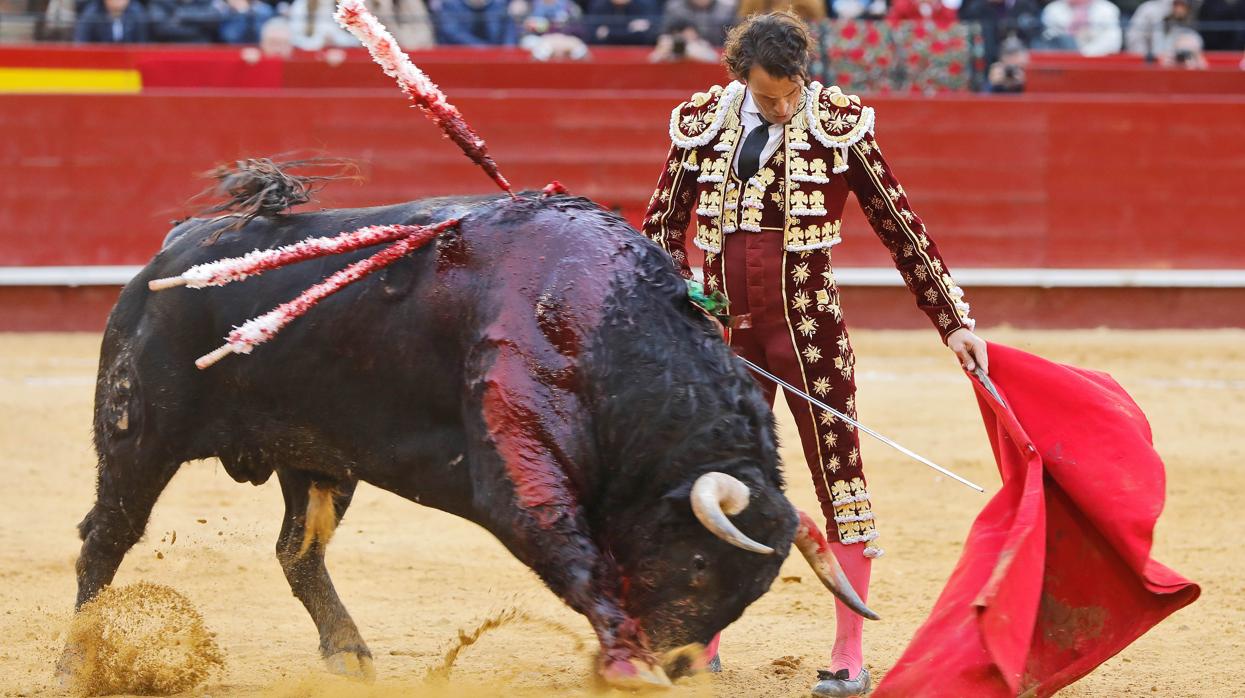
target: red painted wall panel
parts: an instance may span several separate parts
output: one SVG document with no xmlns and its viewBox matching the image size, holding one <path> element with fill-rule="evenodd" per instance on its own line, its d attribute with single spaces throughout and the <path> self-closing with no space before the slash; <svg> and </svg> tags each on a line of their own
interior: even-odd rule
<svg viewBox="0 0 1245 698">
<path fill-rule="evenodd" d="M 1130 93 L 1141 94 L 1245 94 L 1245 71 L 1238 69 L 1239 55 L 1230 65 L 1209 70 L 1179 70 L 1144 64 L 1133 66 L 1079 64 L 1047 66 L 1032 65 L 1027 72 L 1027 90 L 1034 93 L 1069 93 L 1092 94 Z"/>
<path fill-rule="evenodd" d="M 954 266 L 1245 268 L 1245 227 L 1242 222 L 1241 172 L 1245 171 L 1245 98 L 1022 97 L 1010 100 L 967 96 L 932 99 L 875 98 L 878 137 L 922 217 Z M 121 96 L 5 96 L 0 109 L 0 265 L 120 264 L 144 262 L 155 249 L 172 219 L 185 213 L 180 203 L 204 185 L 194 175 L 230 159 L 298 151 L 356 158 L 364 165 L 367 184 L 335 183 L 321 197 L 327 206 L 367 205 L 437 194 L 490 191 L 490 182 L 408 106 L 396 91 L 171 91 Z M 635 221 L 646 203 L 666 149 L 668 110 L 687 94 L 676 91 L 624 97 L 608 92 L 463 90 L 452 97 L 487 141 L 504 172 L 520 187 L 539 187 L 556 177 L 577 193 L 620 207 Z M 835 251 L 842 264 L 882 265 L 890 262 L 852 203 L 843 245 Z"/>
<path fill-rule="evenodd" d="M 606 62 L 536 63 L 529 60 L 486 63 L 471 58 L 452 60 L 441 57 L 426 59 L 416 55 L 413 60 L 447 91 L 463 88 L 520 89 L 576 89 L 621 90 L 676 89 L 690 93 L 729 80 L 725 68 L 714 64 L 690 63 L 673 70 L 670 65 L 648 63 L 641 57 L 634 62 L 622 65 Z M 306 61 L 287 63 L 284 70 L 284 86 L 292 88 L 390 88 L 393 83 L 368 59 L 350 61 L 331 67 L 321 63 Z"/>
<path fill-rule="evenodd" d="M 1243 72 L 1194 74 L 1153 70 L 1124 57 L 1096 60 L 1036 55 L 1031 77 L 1036 91 L 1117 93 L 1004 97 L 866 98 L 879 112 L 878 136 L 916 206 L 954 267 L 986 266 L 1055 267 L 1245 268 L 1242 181 L 1245 159 Z M 172 220 L 189 210 L 180 203 L 204 185 L 193 176 L 220 162 L 248 156 L 315 152 L 358 159 L 366 184 L 335 183 L 322 196 L 324 205 L 369 205 L 437 194 L 491 191 L 493 185 L 406 104 L 359 50 L 338 68 L 306 54 L 291 62 L 246 66 L 234 49 L 170 47 L 0 47 L 0 65 L 117 68 L 138 67 L 147 85 L 212 84 L 312 88 L 273 90 L 150 90 L 138 96 L 3 96 L 0 107 L 0 265 L 140 264 L 154 252 Z M 554 178 L 638 221 L 667 148 L 666 124 L 671 106 L 721 78 L 718 66 L 647 66 L 638 51 L 601 51 L 593 64 L 533 65 L 518 51 L 438 51 L 417 56 L 486 138 L 505 173 L 521 187 L 539 187 Z M 974 314 L 985 326 L 1058 327 L 1245 326 L 1240 289 L 969 289 Z M 118 291 L 117 287 L 0 288 L 0 329 L 100 329 Z M 867 327 L 925 327 L 901 288 L 847 288 L 849 323 Z M 885 266 L 890 260 L 851 203 L 843 243 L 835 252 L 839 265 Z M 186 70 L 204 64 L 217 65 L 215 71 Z"/>
</svg>

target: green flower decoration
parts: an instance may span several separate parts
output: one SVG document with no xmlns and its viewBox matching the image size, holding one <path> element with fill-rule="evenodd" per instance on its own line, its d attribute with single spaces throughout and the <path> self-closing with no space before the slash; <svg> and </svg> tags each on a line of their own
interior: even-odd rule
<svg viewBox="0 0 1245 698">
<path fill-rule="evenodd" d="M 687 280 L 687 291 L 689 300 L 711 315 L 720 319 L 727 317 L 727 301 L 724 295 L 719 292 L 708 292 L 700 281 L 692 280 Z"/>
</svg>

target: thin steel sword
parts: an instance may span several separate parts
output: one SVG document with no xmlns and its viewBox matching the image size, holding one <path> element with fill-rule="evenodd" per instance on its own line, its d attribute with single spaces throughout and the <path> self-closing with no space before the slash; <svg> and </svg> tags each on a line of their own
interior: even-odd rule
<svg viewBox="0 0 1245 698">
<path fill-rule="evenodd" d="M 999 403 L 1005 407 L 1007 406 L 1001 395 L 988 376 L 978 365 L 973 372 L 974 374 L 986 389 Z"/>
<path fill-rule="evenodd" d="M 982 487 L 927 459 L 864 425 L 858 421 L 839 411 L 788 383 L 743 357 L 739 357 L 742 362 L 754 372 L 780 386 L 789 392 L 800 397 L 816 407 L 832 414 L 885 444 L 943 474 L 979 492 L 985 492 Z"/>
</svg>

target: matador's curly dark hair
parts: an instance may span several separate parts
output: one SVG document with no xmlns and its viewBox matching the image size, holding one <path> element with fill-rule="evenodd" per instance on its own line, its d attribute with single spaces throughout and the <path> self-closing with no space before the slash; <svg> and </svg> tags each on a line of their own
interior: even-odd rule
<svg viewBox="0 0 1245 698">
<path fill-rule="evenodd" d="M 741 80 L 746 79 L 753 65 L 759 65 L 775 78 L 792 78 L 807 79 L 808 63 L 812 48 L 812 40 L 804 21 L 788 10 L 763 14 L 752 15 L 733 28 L 728 35 L 724 50 L 723 62 L 733 75 Z"/>
</svg>

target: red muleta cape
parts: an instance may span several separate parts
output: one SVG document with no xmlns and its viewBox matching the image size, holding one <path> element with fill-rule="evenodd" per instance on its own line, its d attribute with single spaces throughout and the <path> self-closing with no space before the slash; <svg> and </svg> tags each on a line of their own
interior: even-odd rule
<svg viewBox="0 0 1245 698">
<path fill-rule="evenodd" d="M 926 622 L 875 692 L 875 698 L 956 696 L 1049 696 L 1093 670 L 1171 613 L 1195 601 L 1200 587 L 1150 558 L 1153 528 L 1164 504 L 1165 473 L 1143 412 L 1108 374 L 1057 364 L 1006 346 L 990 344 L 990 377 L 1007 404 L 1000 404 L 974 379 L 974 387 L 1004 484 L 972 525 L 963 555 Z"/>
</svg>

